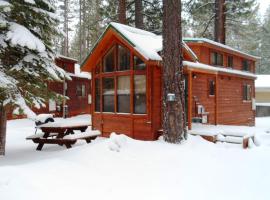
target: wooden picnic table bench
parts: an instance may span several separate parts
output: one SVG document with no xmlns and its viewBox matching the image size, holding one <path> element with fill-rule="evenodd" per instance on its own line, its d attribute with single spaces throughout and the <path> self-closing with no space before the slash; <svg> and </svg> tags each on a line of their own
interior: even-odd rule
<svg viewBox="0 0 270 200">
<path fill-rule="evenodd" d="M 100 135 L 99 131 L 92 131 L 89 133 L 85 133 L 85 132 L 88 127 L 89 126 L 84 124 L 78 125 L 66 125 L 54 123 L 50 124 L 52 125 L 48 124 L 39 126 L 43 133 L 30 136 L 25 139 L 30 140 L 34 141 L 33 142 L 38 144 L 37 149 L 35 149 L 41 151 L 45 143 L 46 144 L 57 144 L 63 146 L 64 144 L 67 148 L 71 148 L 73 144 L 74 144 L 79 140 L 84 140 L 88 143 L 90 143 L 92 139 L 93 140 L 99 135 Z M 76 133 L 75 135 L 74 130 L 79 130 L 82 132 Z"/>
</svg>

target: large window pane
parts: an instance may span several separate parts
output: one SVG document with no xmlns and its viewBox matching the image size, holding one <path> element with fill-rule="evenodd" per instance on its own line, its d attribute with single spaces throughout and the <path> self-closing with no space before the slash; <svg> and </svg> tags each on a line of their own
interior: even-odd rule
<svg viewBox="0 0 270 200">
<path fill-rule="evenodd" d="M 112 72 L 114 71 L 115 59 L 114 53 L 115 49 L 114 46 L 106 55 L 104 58 L 103 65 L 103 72 Z"/>
<path fill-rule="evenodd" d="M 117 112 L 124 113 L 130 113 L 130 76 L 119 76 L 118 79 L 117 94 L 118 104 L 118 108 Z"/>
<path fill-rule="evenodd" d="M 100 91 L 100 79 L 95 79 L 95 110 L 96 112 L 100 112 L 100 102 L 101 98 Z"/>
<path fill-rule="evenodd" d="M 114 112 L 114 78 L 103 78 L 103 112 Z"/>
<path fill-rule="evenodd" d="M 135 75 L 134 78 L 134 112 L 138 114 L 145 114 L 146 112 L 146 76 L 144 75 Z"/>
<path fill-rule="evenodd" d="M 118 67 L 119 71 L 131 70 L 130 69 L 130 55 L 129 51 L 125 48 L 121 46 L 119 46 L 118 51 Z"/>
<path fill-rule="evenodd" d="M 145 70 L 146 68 L 146 64 L 139 58 L 135 56 L 134 57 L 134 70 Z"/>
</svg>

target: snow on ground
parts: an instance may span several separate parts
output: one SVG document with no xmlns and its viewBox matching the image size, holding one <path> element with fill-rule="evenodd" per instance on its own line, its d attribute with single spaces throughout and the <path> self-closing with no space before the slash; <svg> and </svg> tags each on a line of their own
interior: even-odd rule
<svg viewBox="0 0 270 200">
<path fill-rule="evenodd" d="M 216 145 L 208 142 L 197 136 L 192 136 L 182 145 L 169 144 L 162 141 L 147 142 L 134 140 L 122 135 L 118 136 L 113 134 L 110 139 L 99 138 L 89 144 L 82 142 L 77 143 L 71 150 L 55 145 L 45 145 L 41 152 L 35 151 L 36 145 L 24 138 L 34 133 L 34 122 L 26 119 L 8 121 L 7 148 L 6 156 L 0 158 L 0 192 L 2 200 L 60 199 L 71 199 L 126 200 L 140 200 L 144 199 L 167 200 L 179 199 L 192 200 L 235 200 L 252 200 L 256 199 L 265 200 L 270 200 L 269 186 L 270 178 L 270 148 L 263 145 L 254 149 L 243 150 L 240 145 Z M 261 118 L 256 121 L 258 131 L 267 130 L 270 126 L 270 118 Z M 75 119 L 90 120 L 89 116 L 85 115 Z M 263 135 L 268 135 L 264 131 Z M 116 150 L 113 145 L 117 146 Z"/>
</svg>

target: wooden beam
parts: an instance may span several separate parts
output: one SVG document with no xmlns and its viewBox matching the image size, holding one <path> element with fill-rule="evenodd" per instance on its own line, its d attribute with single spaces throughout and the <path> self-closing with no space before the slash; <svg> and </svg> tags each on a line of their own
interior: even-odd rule
<svg viewBox="0 0 270 200">
<path fill-rule="evenodd" d="M 188 129 L 191 130 L 192 126 L 192 71 L 189 71 L 188 74 Z"/>
<path fill-rule="evenodd" d="M 215 78 L 215 125 L 219 124 L 218 123 L 218 76 L 216 73 Z"/>
</svg>

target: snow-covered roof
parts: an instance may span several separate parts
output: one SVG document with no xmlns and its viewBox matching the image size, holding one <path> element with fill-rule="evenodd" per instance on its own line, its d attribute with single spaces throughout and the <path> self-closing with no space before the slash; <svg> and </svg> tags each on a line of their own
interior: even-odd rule
<svg viewBox="0 0 270 200">
<path fill-rule="evenodd" d="M 111 22 L 109 26 L 111 26 L 127 40 L 128 40 L 128 42 L 132 44 L 137 51 L 148 60 L 162 60 L 161 56 L 157 53 L 162 50 L 162 36 L 157 35 L 153 33 L 136 28 L 129 26 L 113 22 Z"/>
<path fill-rule="evenodd" d="M 80 66 L 79 64 L 75 64 L 74 69 L 75 73 L 67 73 L 68 75 L 72 77 L 85 78 L 91 80 L 91 73 L 87 72 L 81 71 Z"/>
<path fill-rule="evenodd" d="M 201 43 L 203 42 L 211 44 L 215 46 L 221 47 L 221 48 L 229 50 L 243 55 L 246 56 L 250 57 L 257 60 L 262 58 L 248 54 L 236 49 L 231 47 L 227 45 L 222 44 L 206 38 L 184 38 L 182 39 L 186 42 L 201 42 Z"/>
<path fill-rule="evenodd" d="M 56 58 L 60 58 L 72 61 L 77 63 L 78 61 L 78 60 L 70 57 L 64 56 L 59 54 L 59 55 L 56 56 Z"/>
<path fill-rule="evenodd" d="M 269 89 L 270 91 L 270 75 L 257 75 L 257 81 L 256 79 L 255 84 L 256 90 L 259 89 Z"/>
<path fill-rule="evenodd" d="M 256 78 L 256 75 L 252 73 L 248 72 L 246 72 L 238 70 L 226 68 L 216 67 L 200 63 L 196 62 L 198 63 L 187 61 L 183 61 L 183 65 L 189 68 L 201 69 L 209 71 L 220 72 L 222 72 L 232 74 L 239 75 L 247 77 Z"/>
</svg>

